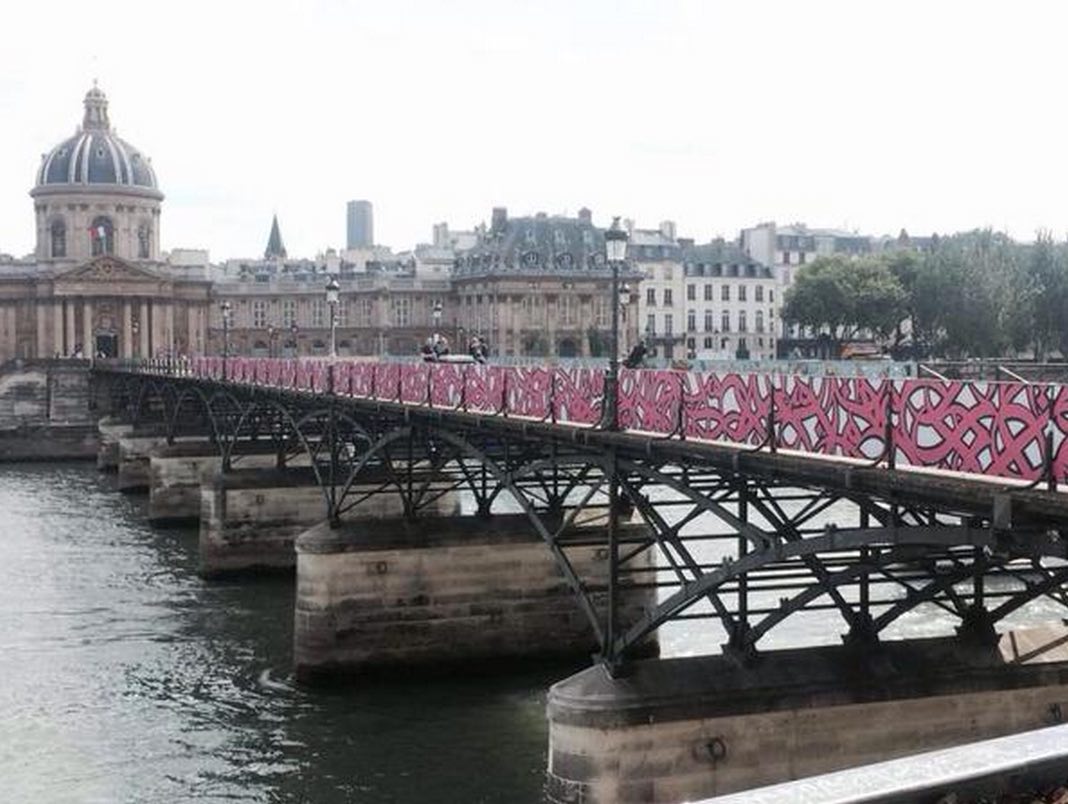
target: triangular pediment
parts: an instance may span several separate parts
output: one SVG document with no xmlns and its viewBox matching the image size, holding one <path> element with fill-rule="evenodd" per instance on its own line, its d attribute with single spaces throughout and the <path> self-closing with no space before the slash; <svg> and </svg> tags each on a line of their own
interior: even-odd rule
<svg viewBox="0 0 1068 804">
<path fill-rule="evenodd" d="M 57 281 L 95 281 L 106 282 L 139 280 L 156 282 L 165 281 L 165 278 L 150 270 L 111 255 L 101 255 L 87 262 L 60 273 L 53 278 Z"/>
</svg>

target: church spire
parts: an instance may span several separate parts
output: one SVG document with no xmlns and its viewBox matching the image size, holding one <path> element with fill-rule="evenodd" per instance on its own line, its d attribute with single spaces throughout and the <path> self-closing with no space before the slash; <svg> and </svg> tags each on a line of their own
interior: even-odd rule
<svg viewBox="0 0 1068 804">
<path fill-rule="evenodd" d="M 287 255 L 281 236 L 278 221 L 276 213 L 273 218 L 271 229 L 267 246 L 265 253 L 265 259 L 285 259 Z"/>
<path fill-rule="evenodd" d="M 108 104 L 106 96 L 103 91 L 98 88 L 94 79 L 94 85 L 86 94 L 84 101 L 85 110 L 83 120 L 83 129 L 87 130 L 94 129 L 101 129 L 106 131 L 110 129 L 110 124 L 107 110 Z"/>
</svg>

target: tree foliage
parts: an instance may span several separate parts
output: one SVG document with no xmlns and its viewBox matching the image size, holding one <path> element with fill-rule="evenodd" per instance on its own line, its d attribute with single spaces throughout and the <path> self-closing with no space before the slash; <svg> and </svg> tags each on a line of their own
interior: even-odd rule
<svg viewBox="0 0 1068 804">
<path fill-rule="evenodd" d="M 819 258 L 801 270 L 785 299 L 783 319 L 840 341 L 868 334 L 893 345 L 910 344 L 921 353 L 952 357 L 986 357 L 1023 354 L 1043 359 L 1053 354 L 1068 357 L 1068 243 L 1055 241 L 1048 232 L 1040 232 L 1034 243 L 1017 243 L 1007 236 L 987 229 L 934 239 L 926 251 L 901 250 L 856 258 L 838 256 Z"/>
</svg>

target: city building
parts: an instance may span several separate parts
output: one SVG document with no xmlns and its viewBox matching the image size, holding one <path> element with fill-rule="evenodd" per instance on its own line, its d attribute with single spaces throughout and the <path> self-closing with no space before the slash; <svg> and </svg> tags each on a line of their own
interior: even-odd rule
<svg viewBox="0 0 1068 804">
<path fill-rule="evenodd" d="M 575 218 L 542 214 L 511 218 L 504 207 L 493 208 L 490 226 L 481 230 L 476 246 L 457 254 L 452 279 L 456 316 L 447 318 L 454 336 L 462 342 L 475 334 L 488 343 L 491 353 L 500 356 L 606 357 L 610 349 L 612 318 L 611 267 L 605 262 L 604 231 L 593 225 L 591 211 L 583 208 Z M 624 266 L 620 278 L 621 292 L 620 349 L 623 354 L 637 341 L 639 325 L 633 312 L 637 310 L 637 284 L 642 275 L 629 266 Z"/>
<path fill-rule="evenodd" d="M 371 202 L 366 200 L 352 200 L 347 203 L 346 228 L 346 248 L 351 249 L 365 249 L 370 248 L 374 245 L 373 228 L 373 210 Z"/>
<path fill-rule="evenodd" d="M 340 286 L 336 335 L 338 355 L 415 355 L 426 338 L 436 330 L 436 322 L 455 315 L 447 271 L 453 256 L 427 255 L 423 252 L 394 256 L 386 249 L 354 263 L 332 250 L 314 259 L 296 259 L 276 255 L 262 260 L 229 260 L 213 269 L 213 298 L 209 350 L 222 353 L 226 337 L 230 354 L 264 356 L 328 355 L 331 323 L 325 285 L 334 277 Z M 274 242 L 281 243 L 281 235 L 276 218 L 271 228 L 267 253 L 272 254 Z M 230 315 L 224 328 L 224 302 Z"/>
<path fill-rule="evenodd" d="M 150 158 L 112 131 L 106 95 L 96 85 L 86 93 L 81 127 L 42 156 L 32 192 L 36 221 L 36 246 L 31 258 L 0 261 L 0 360 L 67 355 L 126 357 L 166 356 L 204 351 L 207 345 L 207 315 L 210 284 L 202 268 L 186 264 L 174 268 L 160 256 L 159 238 L 163 197 Z"/>
<path fill-rule="evenodd" d="M 664 220 L 656 230 L 629 227 L 628 258 L 642 275 L 638 307 L 643 336 L 655 355 L 668 359 L 766 359 L 775 357 L 777 345 L 776 323 L 778 299 L 774 270 L 742 252 L 738 246 L 719 240 L 697 246 L 692 238 L 678 238 L 674 222 Z"/>
</svg>

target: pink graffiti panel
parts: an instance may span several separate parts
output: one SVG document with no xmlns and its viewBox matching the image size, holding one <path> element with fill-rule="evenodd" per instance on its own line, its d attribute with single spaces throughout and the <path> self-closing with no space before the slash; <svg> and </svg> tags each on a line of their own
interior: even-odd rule
<svg viewBox="0 0 1068 804">
<path fill-rule="evenodd" d="M 565 423 L 593 425 L 601 419 L 604 391 L 604 372 L 598 369 L 568 367 L 557 369 L 555 373 L 555 388 L 553 394 L 556 420 Z"/>
<path fill-rule="evenodd" d="M 887 393 L 892 387 L 880 380 L 873 381 L 862 378 L 789 376 L 775 379 L 775 408 L 777 445 L 789 449 L 860 458 L 876 459 L 885 454 L 885 423 L 887 407 Z"/>
<path fill-rule="evenodd" d="M 1035 479 L 1042 475 L 1045 463 L 1045 433 L 1052 420 L 1056 398 L 1049 395 L 1047 386 L 1019 383 L 916 381 L 900 384 L 896 389 L 894 440 L 898 457 L 909 464 L 991 475 Z"/>
<path fill-rule="evenodd" d="M 1060 482 L 1068 484 L 1068 387 L 1037 384 L 914 380 L 873 380 L 857 377 L 816 377 L 730 374 L 625 369 L 620 372 L 618 411 L 621 428 L 665 435 L 682 432 L 688 439 L 720 441 L 874 460 L 886 459 L 887 415 L 892 415 L 890 433 L 897 464 L 1032 480 L 1041 478 L 1049 465 Z M 510 367 L 476 364 L 412 364 L 342 361 L 333 364 L 334 393 L 439 407 L 595 426 L 602 416 L 605 376 L 602 369 L 573 367 Z M 321 360 L 195 357 L 181 368 L 195 376 L 322 393 L 329 392 L 329 362 Z"/>
</svg>

